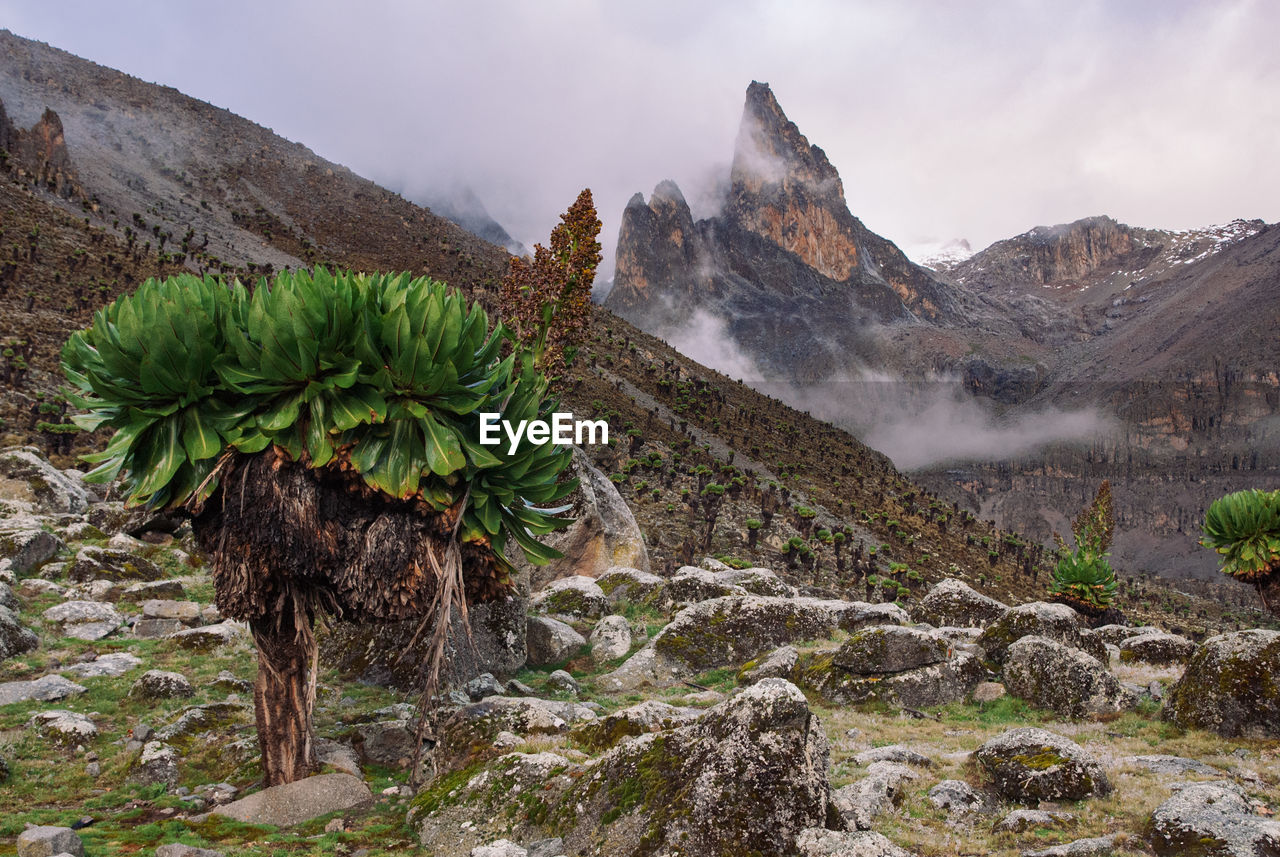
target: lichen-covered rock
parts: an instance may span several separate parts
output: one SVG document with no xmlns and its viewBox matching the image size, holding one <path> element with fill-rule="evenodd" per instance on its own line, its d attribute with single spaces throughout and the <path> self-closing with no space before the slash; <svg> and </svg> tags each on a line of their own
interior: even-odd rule
<svg viewBox="0 0 1280 857">
<path fill-rule="evenodd" d="M 796 849 L 800 857 L 913 857 L 910 853 L 893 843 L 881 834 L 869 831 L 844 832 L 815 827 L 803 830 L 796 841 Z"/>
<path fill-rule="evenodd" d="M 1065 605 L 1040 602 L 1032 602 L 1008 609 L 983 632 L 978 642 L 990 659 L 1001 665 L 1004 661 L 1009 647 L 1017 640 L 1027 636 L 1039 636 L 1077 648 L 1080 648 L 1079 618 L 1075 611 Z"/>
<path fill-rule="evenodd" d="M 1254 814 L 1247 801 L 1229 783 L 1197 783 L 1187 785 L 1156 808 L 1147 825 L 1146 838 L 1159 857 L 1269 857 L 1280 854 L 1280 822 L 1264 819 Z"/>
<path fill-rule="evenodd" d="M 580 575 L 576 575 L 555 580 L 533 596 L 530 602 L 530 607 L 540 613 L 560 615 L 576 618 L 597 618 L 604 615 L 608 610 L 609 604 L 604 592 L 593 578 Z"/>
<path fill-rule="evenodd" d="M 167 580 L 147 581 L 121 585 L 113 600 L 130 603 L 144 603 L 152 599 L 163 600 L 182 600 L 185 593 L 183 585 L 178 580 L 166 579 Z"/>
<path fill-rule="evenodd" d="M 660 609 L 666 606 L 670 600 L 666 592 L 666 579 L 646 571 L 622 566 L 615 566 L 608 569 L 597 579 L 597 583 L 605 593 L 611 604 L 628 603 L 641 604 Z"/>
<path fill-rule="evenodd" d="M 472 701 L 479 701 L 487 697 L 503 695 L 504 689 L 500 682 L 490 673 L 485 673 L 467 682 L 463 690 Z"/>
<path fill-rule="evenodd" d="M 445 718 L 439 729 L 434 760 L 438 769 L 443 772 L 459 770 L 477 762 L 493 758 L 498 755 L 492 743 L 499 732 L 508 731 L 524 736 L 567 733 L 576 722 L 596 720 L 596 714 L 585 706 L 576 703 L 525 697 L 490 697 L 479 702 L 462 707 Z"/>
<path fill-rule="evenodd" d="M 1102 637 L 1096 634 L 1092 629 L 1082 627 L 1079 631 L 1077 646 L 1081 651 L 1093 657 L 1105 665 L 1110 663 L 1110 654 Z"/>
<path fill-rule="evenodd" d="M 501 839 L 489 844 L 472 848 L 468 857 L 528 857 L 528 850 L 506 839 Z"/>
<path fill-rule="evenodd" d="M 28 728 L 33 728 L 41 735 L 65 746 L 74 746 L 95 737 L 98 733 L 96 725 L 85 715 L 65 710 L 54 709 L 38 712 L 33 715 L 27 723 Z"/>
<path fill-rule="evenodd" d="M 636 705 L 606 715 L 597 719 L 581 722 L 573 727 L 571 734 L 576 742 L 591 751 L 601 751 L 611 748 L 625 738 L 672 729 L 692 722 L 704 713 L 701 709 L 675 706 L 655 700 L 647 700 Z"/>
<path fill-rule="evenodd" d="M 39 639 L 35 633 L 21 624 L 16 613 L 7 607 L 0 606 L 0 661 L 34 650 L 39 644 Z"/>
<path fill-rule="evenodd" d="M 130 690 L 130 696 L 145 699 L 180 698 L 193 696 L 194 689 L 186 677 L 176 672 L 157 670 L 148 670 L 134 682 Z"/>
<path fill-rule="evenodd" d="M 545 666 L 563 663 L 578 654 L 587 644 L 586 639 L 568 624 L 552 618 L 539 616 L 529 616 L 527 622 L 527 639 L 528 665 L 534 667 Z"/>
<path fill-rule="evenodd" d="M 832 657 L 833 665 L 855 675 L 876 675 L 901 672 L 942 662 L 948 659 L 949 645 L 945 642 L 920 629 L 893 625 L 865 628 L 854 633 Z"/>
<path fill-rule="evenodd" d="M 856 674 L 834 664 L 832 653 L 819 652 L 802 658 L 796 672 L 803 685 L 833 704 L 854 704 L 876 701 L 899 707 L 925 708 L 962 700 L 968 696 L 979 683 L 988 677 L 988 671 L 977 656 L 969 652 L 954 652 L 951 657 L 941 662 L 900 672 L 865 675 Z"/>
<path fill-rule="evenodd" d="M 717 579 L 725 583 L 739 587 L 750 594 L 775 597 L 796 597 L 797 589 L 780 579 L 774 571 L 764 568 L 752 567 L 744 569 L 723 569 L 716 572 Z"/>
<path fill-rule="evenodd" d="M 797 836 L 806 828 L 821 826 L 826 819 L 828 747 L 823 732 L 798 687 L 779 679 L 765 679 L 713 708 L 693 724 L 657 734 L 647 734 L 614 747 L 577 779 L 564 797 L 564 803 L 577 809 L 578 822 L 565 836 L 566 853 L 581 853 L 591 848 L 619 857 L 672 852 L 705 855 L 792 853 Z"/>
<path fill-rule="evenodd" d="M 990 803 L 984 795 L 976 791 L 967 783 L 961 780 L 943 780 L 933 786 L 928 793 L 928 800 L 936 807 L 956 814 L 983 813 L 989 811 Z"/>
<path fill-rule="evenodd" d="M 866 774 L 861 780 L 832 792 L 830 803 L 842 820 L 847 830 L 870 830 L 874 818 L 891 810 L 900 799 L 903 784 L 916 779 L 920 776 L 904 764 L 888 761 L 876 761 L 870 765 Z"/>
<path fill-rule="evenodd" d="M 563 554 L 562 558 L 553 560 L 546 565 L 528 567 L 531 590 L 536 591 L 555 579 L 575 575 L 598 578 L 614 566 L 632 567 L 646 572 L 650 570 L 649 559 L 643 536 L 629 506 L 606 475 L 593 465 L 581 449 L 575 446 L 568 476 L 578 479 L 579 487 L 569 499 L 572 505 L 569 514 L 575 522 L 568 528 L 542 537 L 543 541 Z M 517 566 L 525 565 L 520 557 Z"/>
<path fill-rule="evenodd" d="M 1160 666 L 1172 666 L 1186 664 L 1195 652 L 1196 644 L 1192 641 L 1181 636 L 1157 631 L 1127 638 L 1119 644 L 1121 663 L 1139 662 Z"/>
<path fill-rule="evenodd" d="M 0 498 L 31 504 L 38 512 L 54 514 L 79 514 L 85 512 L 88 505 L 88 496 L 80 480 L 55 468 L 35 447 L 16 447 L 0 451 Z"/>
<path fill-rule="evenodd" d="M 136 656 L 126 652 L 116 652 L 97 656 L 91 660 L 61 668 L 61 672 L 70 674 L 82 678 L 105 677 L 118 677 L 142 664 L 142 660 Z"/>
<path fill-rule="evenodd" d="M 1111 857 L 1115 852 L 1117 836 L 1113 834 L 1100 837 L 1092 837 L 1052 846 L 1042 849 L 1023 851 L 1023 857 Z"/>
<path fill-rule="evenodd" d="M 744 664 L 737 677 L 739 683 L 745 685 L 753 684 L 764 678 L 784 678 L 790 680 L 799 661 L 799 651 L 791 645 L 784 645 L 774 650 L 763 658 L 750 661 Z"/>
<path fill-rule="evenodd" d="M 961 581 L 948 578 L 934 585 L 913 611 L 918 620 L 937 626 L 976 627 L 984 628 L 999 618 L 1008 609 L 1007 605 L 977 592 Z"/>
<path fill-rule="evenodd" d="M 1093 629 L 1094 633 L 1101 638 L 1105 644 L 1118 646 L 1127 639 L 1149 633 L 1163 633 L 1160 629 L 1154 626 L 1131 626 L 1116 624 L 1109 624 Z"/>
<path fill-rule="evenodd" d="M 853 759 L 859 764 L 869 765 L 876 762 L 892 762 L 913 765 L 926 768 L 932 766 L 932 759 L 904 745 L 886 745 L 857 753 Z"/>
<path fill-rule="evenodd" d="M 169 634 L 165 639 L 171 640 L 182 648 L 200 651 L 207 651 L 217 648 L 231 645 L 246 636 L 245 628 L 236 622 L 226 621 L 221 623 L 183 630 Z"/>
<path fill-rule="evenodd" d="M 1042 637 L 1028 636 L 1015 641 L 1009 648 L 1004 668 L 1004 683 L 1008 692 L 1038 707 L 1051 710 L 1063 717 L 1074 718 L 1115 714 L 1135 707 L 1138 701 L 1102 663 L 1082 651 Z"/>
<path fill-rule="evenodd" d="M 570 673 L 562 669 L 558 669 L 549 674 L 545 682 L 545 687 L 554 692 L 576 695 L 580 692 L 580 687 L 577 682 Z"/>
<path fill-rule="evenodd" d="M 715 572 L 691 566 L 685 566 L 678 569 L 667 584 L 667 595 L 678 604 L 688 604 L 706 601 L 726 596 L 745 595 L 749 594 L 745 588 L 723 580 Z"/>
<path fill-rule="evenodd" d="M 730 596 L 707 601 L 685 608 L 654 639 L 652 644 L 658 655 L 697 671 L 728 665 L 739 665 L 786 643 L 825 638 L 837 629 L 852 633 L 869 626 L 905 623 L 908 617 L 902 609 L 892 604 L 871 604 L 809 598 L 778 598 L 758 596 Z"/>
<path fill-rule="evenodd" d="M 1044 800 L 1073 800 L 1110 793 L 1111 785 L 1100 764 L 1070 739 L 1040 728 L 1026 727 L 1011 730 L 986 742 L 975 753 L 975 758 L 998 792 L 1010 800 L 1025 802 Z"/>
<path fill-rule="evenodd" d="M 0 559 L 8 560 L 11 572 L 16 576 L 27 575 L 57 555 L 64 546 L 60 539 L 41 528 L 39 520 L 30 518 L 21 518 L 0 521 Z"/>
<path fill-rule="evenodd" d="M 84 848 L 80 837 L 71 828 L 51 826 L 31 826 L 17 836 L 17 857 L 57 857 L 65 854 L 74 857 L 84 857 Z"/>
<path fill-rule="evenodd" d="M 144 746 L 138 759 L 132 767 L 128 776 L 129 781 L 143 785 L 162 784 L 169 786 L 176 785 L 179 777 L 177 752 L 171 747 L 159 741 L 148 741 Z"/>
<path fill-rule="evenodd" d="M 416 747 L 415 725 L 407 719 L 395 719 L 362 724 L 357 729 L 356 750 L 364 761 L 396 768 L 405 769 L 410 766 Z"/>
<path fill-rule="evenodd" d="M 1069 813 L 1054 811 L 1019 809 L 1010 812 L 992 827 L 994 832 L 1006 832 L 1019 834 L 1038 829 L 1061 829 L 1074 821 L 1075 817 Z"/>
<path fill-rule="evenodd" d="M 283 785 L 270 787 L 212 810 L 211 815 L 227 817 L 245 823 L 292 827 L 330 813 L 363 810 L 373 805 L 373 797 L 367 785 L 358 777 L 341 773 L 315 775 Z"/>
<path fill-rule="evenodd" d="M 1280 737 L 1280 632 L 1255 629 L 1216 636 L 1207 640 L 1196 650 L 1182 676 L 1169 690 L 1162 717 L 1184 728 L 1193 727 L 1209 730 L 1226 737 L 1243 736 Z"/>
<path fill-rule="evenodd" d="M 630 625 L 624 616 L 610 615 L 603 618 L 596 624 L 588 638 L 591 649 L 592 660 L 598 663 L 619 659 L 626 656 L 630 650 L 632 641 Z"/>
<path fill-rule="evenodd" d="M 82 639 L 95 640 L 107 635 L 119 627 L 125 619 L 111 604 L 101 602 L 73 600 L 53 606 L 44 611 L 43 620 L 57 627 L 62 634 Z"/>
<path fill-rule="evenodd" d="M 163 570 L 148 558 L 131 552 L 93 546 L 84 546 L 79 550 L 67 569 L 67 577 L 74 581 L 87 581 L 101 578 L 116 581 L 132 580 L 155 581 L 165 576 Z"/>
<path fill-rule="evenodd" d="M 16 681 L 0 683 L 0 706 L 31 700 L 46 701 L 56 701 L 85 692 L 85 688 L 57 674 L 50 674 L 35 680 L 25 681 Z"/>
<path fill-rule="evenodd" d="M 1184 757 L 1160 754 L 1125 757 L 1119 760 L 1121 764 L 1129 764 L 1144 768 L 1158 775 L 1167 775 L 1183 777 L 1191 773 L 1210 776 L 1222 776 L 1223 772 L 1201 761 Z"/>
<path fill-rule="evenodd" d="M 197 736 L 209 732 L 217 732 L 233 725 L 246 723 L 251 720 L 252 708 L 243 704 L 231 702 L 216 702 L 188 707 L 173 721 L 155 732 L 155 738 L 160 741 L 183 746 Z"/>
</svg>

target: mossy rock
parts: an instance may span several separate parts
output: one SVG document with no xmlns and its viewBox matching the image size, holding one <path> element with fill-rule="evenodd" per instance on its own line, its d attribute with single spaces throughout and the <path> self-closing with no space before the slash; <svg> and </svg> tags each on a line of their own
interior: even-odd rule
<svg viewBox="0 0 1280 857">
<path fill-rule="evenodd" d="M 1076 800 L 1110 793 L 1111 785 L 1100 764 L 1071 740 L 1043 729 L 1028 727 L 1011 730 L 983 744 L 976 752 L 974 757 L 997 791 L 1006 798 L 1020 802 L 1036 802 L 1042 800 Z"/>
<path fill-rule="evenodd" d="M 1244 736 L 1273 738 L 1280 736 L 1280 632 L 1257 629 L 1215 636 L 1207 640 L 1196 650 L 1181 678 L 1170 688 L 1162 715 L 1164 719 L 1184 728 L 1200 728 L 1228 737 Z"/>
</svg>

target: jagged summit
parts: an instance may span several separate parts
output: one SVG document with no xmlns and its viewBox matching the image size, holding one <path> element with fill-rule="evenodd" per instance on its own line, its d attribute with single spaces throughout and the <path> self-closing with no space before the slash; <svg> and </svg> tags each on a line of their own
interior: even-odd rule
<svg viewBox="0 0 1280 857">
<path fill-rule="evenodd" d="M 772 189 L 779 184 L 784 192 L 793 193 L 803 190 L 844 204 L 843 190 L 839 175 L 820 147 L 811 144 L 794 123 L 788 119 L 768 84 L 753 81 L 748 88 L 730 175 L 733 196 L 740 198 Z"/>
</svg>

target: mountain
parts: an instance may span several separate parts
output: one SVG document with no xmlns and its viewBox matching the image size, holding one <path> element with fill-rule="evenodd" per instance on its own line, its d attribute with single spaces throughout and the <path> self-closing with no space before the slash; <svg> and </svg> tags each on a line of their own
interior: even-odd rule
<svg viewBox="0 0 1280 857">
<path fill-rule="evenodd" d="M 503 226 L 491 216 L 482 201 L 470 187 L 460 186 L 423 193 L 421 202 L 434 212 L 475 235 L 518 256 L 524 256 L 529 252 L 524 245 L 512 237 Z"/>
<path fill-rule="evenodd" d="M 1116 557 L 1132 569 L 1151 573 L 1213 577 L 1214 559 L 1194 545 L 1207 502 L 1225 491 L 1274 479 L 1279 467 L 1274 341 L 1280 318 L 1280 281 L 1273 257 L 1280 231 L 1256 219 L 1182 232 L 1131 227 L 1104 216 L 1029 231 L 972 254 L 954 253 L 931 268 L 911 263 L 893 243 L 869 231 L 848 209 L 839 175 L 824 154 L 789 121 L 766 84 L 748 87 L 728 188 L 718 215 L 694 222 L 676 185 L 660 183 L 647 203 L 639 193 L 626 205 L 619 234 L 615 285 L 604 304 L 630 321 L 798 406 L 852 430 L 893 456 L 938 492 L 1045 542 L 1098 479 L 1111 478 L 1127 533 L 1117 538 Z M 731 344 L 706 351 L 701 344 L 707 333 L 723 335 Z"/>
</svg>

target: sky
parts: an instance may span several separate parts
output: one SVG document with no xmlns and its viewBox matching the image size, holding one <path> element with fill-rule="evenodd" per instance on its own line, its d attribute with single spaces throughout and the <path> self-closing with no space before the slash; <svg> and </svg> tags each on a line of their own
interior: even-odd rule
<svg viewBox="0 0 1280 857">
<path fill-rule="evenodd" d="M 1112 2 L 985 2 L 674 0 L 577 0 L 341 3 L 325 0 L 178 2 L 0 0 L 0 26 L 229 109 L 415 200 L 452 185 L 469 185 L 513 236 L 527 245 L 543 240 L 582 187 L 591 187 L 602 219 L 608 269 L 623 207 L 630 195 L 674 178 L 698 213 L 711 211 L 710 192 L 727 173 L 746 87 L 753 80 L 765 81 L 810 142 L 822 146 L 842 176 L 849 209 L 869 227 L 907 249 L 963 237 L 976 249 L 1031 228 L 1103 213 L 1133 225 L 1177 229 L 1247 218 L 1280 219 L 1280 50 L 1280 4 L 1269 0 L 1116 0 Z"/>
</svg>

